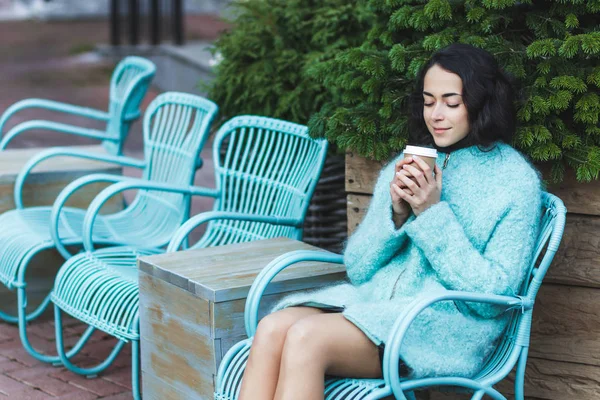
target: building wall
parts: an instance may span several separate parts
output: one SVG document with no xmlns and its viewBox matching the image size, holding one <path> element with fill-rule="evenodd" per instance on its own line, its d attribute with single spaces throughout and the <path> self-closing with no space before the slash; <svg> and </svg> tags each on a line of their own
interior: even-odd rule
<svg viewBox="0 0 600 400">
<path fill-rule="evenodd" d="M 67 18 L 98 17 L 107 16 L 109 11 L 110 4 L 110 0 L 0 0 L 0 19 L 46 18 Z M 221 14 L 231 0 L 184 0 L 184 5 L 186 13 Z M 150 2 L 147 0 L 139 0 L 140 7 L 143 13 L 147 9 Z M 167 7 L 172 3 L 171 0 L 160 0 L 163 7 Z M 123 12 L 127 9 L 128 2 L 120 1 Z"/>
</svg>

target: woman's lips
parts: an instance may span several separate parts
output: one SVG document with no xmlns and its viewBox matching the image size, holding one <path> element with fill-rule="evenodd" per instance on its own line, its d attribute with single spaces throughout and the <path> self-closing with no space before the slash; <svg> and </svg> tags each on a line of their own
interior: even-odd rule
<svg viewBox="0 0 600 400">
<path fill-rule="evenodd" d="M 434 132 L 439 134 L 443 133 L 449 129 L 451 128 L 434 128 Z"/>
</svg>

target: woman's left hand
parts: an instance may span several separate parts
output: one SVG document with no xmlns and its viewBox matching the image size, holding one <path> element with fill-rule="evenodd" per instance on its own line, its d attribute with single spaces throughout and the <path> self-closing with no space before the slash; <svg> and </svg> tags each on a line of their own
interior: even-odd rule
<svg viewBox="0 0 600 400">
<path fill-rule="evenodd" d="M 440 202 L 442 185 L 442 171 L 436 164 L 433 172 L 428 164 L 417 156 L 412 157 L 418 168 L 412 165 L 404 165 L 402 170 L 396 173 L 398 177 L 412 193 L 412 195 L 403 190 L 398 193 L 411 207 L 416 216 L 420 215 L 424 211 L 433 205 Z M 416 183 L 410 177 L 410 176 L 415 177 Z M 435 172 L 435 177 L 432 173 Z"/>
</svg>

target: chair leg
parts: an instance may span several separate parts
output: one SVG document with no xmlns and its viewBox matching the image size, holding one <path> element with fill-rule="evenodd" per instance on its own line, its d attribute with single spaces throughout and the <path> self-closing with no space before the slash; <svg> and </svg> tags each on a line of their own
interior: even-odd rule
<svg viewBox="0 0 600 400">
<path fill-rule="evenodd" d="M 132 392 L 134 400 L 141 400 L 140 383 L 140 340 L 132 340 Z"/>
<path fill-rule="evenodd" d="M 50 302 L 50 295 L 47 295 L 44 299 L 36 309 L 29 314 L 25 314 L 25 320 L 28 322 L 33 320 L 39 317 L 46 309 Z M 0 311 L 0 320 L 8 323 L 15 324 L 19 324 L 19 315 L 20 311 L 20 307 L 17 311 L 17 315 L 12 315 L 6 312 Z M 16 289 L 19 290 L 20 288 Z"/>
<path fill-rule="evenodd" d="M 61 309 L 56 304 L 54 305 L 56 338 L 57 352 L 64 367 L 75 373 L 89 377 L 94 377 L 107 368 L 115 359 L 125 344 L 125 341 L 119 341 L 107 358 L 96 366 L 89 368 L 81 368 L 71 363 L 69 359 L 71 356 L 65 352 L 62 331 L 62 320 Z"/>
<path fill-rule="evenodd" d="M 515 400 L 524 400 L 524 380 L 527 360 L 528 352 L 528 347 L 523 347 L 521 351 L 521 355 L 520 355 L 517 367 L 515 381 Z"/>
<path fill-rule="evenodd" d="M 24 348 L 31 356 L 40 361 L 47 363 L 60 364 L 61 360 L 58 355 L 54 356 L 43 354 L 34 349 L 29 340 L 27 329 L 27 313 L 26 315 L 27 297 L 25 287 L 20 287 L 17 289 L 18 303 L 18 324 L 20 339 Z M 77 354 L 87 342 L 95 329 L 93 327 L 89 327 L 71 350 L 68 351 L 65 355 L 66 358 L 71 358 Z M 42 303 L 33 313 L 29 314 L 31 316 L 35 314 L 34 318 L 37 318 L 44 310 L 50 301 L 50 294 L 48 294 Z"/>
</svg>

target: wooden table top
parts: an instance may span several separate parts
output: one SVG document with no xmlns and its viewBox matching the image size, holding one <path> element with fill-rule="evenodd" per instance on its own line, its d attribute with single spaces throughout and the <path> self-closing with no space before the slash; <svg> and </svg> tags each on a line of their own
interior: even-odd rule
<svg viewBox="0 0 600 400">
<path fill-rule="evenodd" d="M 245 298 L 255 277 L 267 264 L 280 255 L 296 250 L 307 250 L 326 251 L 299 241 L 281 237 L 279 238 L 201 249 L 197 249 L 140 258 L 139 267 L 141 271 L 186 290 L 198 297 L 217 302 Z M 322 286 L 345 278 L 345 266 L 338 264 L 315 262 L 302 262 L 289 267 L 277 275 L 267 289 L 266 293 L 277 293 L 316 287 L 315 282 Z"/>
<path fill-rule="evenodd" d="M 41 162 L 33 171 L 34 176 L 36 172 L 53 173 L 77 172 L 86 171 L 108 172 L 107 170 L 116 170 L 120 171 L 121 167 L 115 164 L 72 157 L 53 157 L 49 159 Z M 26 162 L 41 151 L 47 149 L 35 148 L 27 148 L 25 149 L 11 149 L 0 151 L 0 184 L 14 182 L 15 176 L 19 173 Z M 72 148 L 78 150 L 86 151 L 99 154 L 106 154 L 105 149 L 100 145 L 88 145 L 86 146 L 73 146 Z"/>
</svg>

